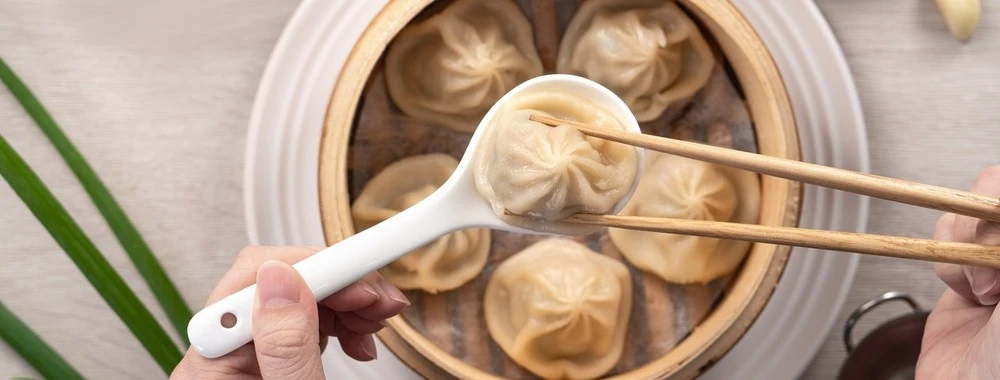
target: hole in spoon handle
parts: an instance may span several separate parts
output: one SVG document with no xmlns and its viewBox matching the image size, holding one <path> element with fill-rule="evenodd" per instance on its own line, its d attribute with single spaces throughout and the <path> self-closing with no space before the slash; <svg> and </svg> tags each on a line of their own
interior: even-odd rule
<svg viewBox="0 0 1000 380">
<path fill-rule="evenodd" d="M 187 333 L 193 349 L 201 355 L 207 358 L 216 358 L 227 354 L 250 342 L 252 338 L 252 315 L 256 285 L 252 285 L 209 306 L 194 315 L 188 325 Z M 231 327 L 226 327 L 229 322 L 233 322 Z M 226 317 L 230 315 L 236 318 Z"/>
</svg>

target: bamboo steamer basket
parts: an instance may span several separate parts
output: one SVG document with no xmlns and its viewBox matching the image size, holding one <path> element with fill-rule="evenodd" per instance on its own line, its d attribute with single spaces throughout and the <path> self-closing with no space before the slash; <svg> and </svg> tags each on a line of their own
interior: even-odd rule
<svg viewBox="0 0 1000 380">
<path fill-rule="evenodd" d="M 320 145 L 319 181 L 322 222 L 327 243 L 332 244 L 354 233 L 350 210 L 350 194 L 348 183 L 349 150 L 360 101 L 370 76 L 395 35 L 433 1 L 429 0 L 393 0 L 385 6 L 366 29 L 348 57 L 332 93 Z M 614 379 L 688 379 L 697 377 L 726 354 L 748 330 L 768 301 L 780 278 L 788 258 L 790 247 L 754 243 L 740 269 L 729 279 L 722 296 L 689 333 L 665 354 L 629 370 L 611 375 Z M 729 0 L 677 0 L 701 26 L 703 32 L 715 43 L 731 69 L 743 94 L 756 138 L 756 147 L 760 154 L 799 160 L 800 149 L 795 122 L 783 81 L 769 52 L 748 22 Z M 483 379 L 504 377 L 473 366 L 436 345 L 401 316 L 389 320 L 385 329 L 377 335 L 401 360 L 422 376 L 432 379 Z M 761 192 L 760 225 L 797 226 L 801 202 L 801 184 L 768 176 L 761 176 Z"/>
</svg>

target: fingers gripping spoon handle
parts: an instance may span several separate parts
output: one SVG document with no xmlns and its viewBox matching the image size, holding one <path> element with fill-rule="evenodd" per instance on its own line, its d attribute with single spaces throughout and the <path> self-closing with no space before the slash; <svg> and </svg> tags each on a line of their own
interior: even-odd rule
<svg viewBox="0 0 1000 380">
<path fill-rule="evenodd" d="M 513 97 L 526 93 L 559 91 L 578 95 L 606 108 L 632 132 L 641 133 L 639 126 L 627 105 L 611 91 L 595 82 L 574 75 L 552 74 L 534 78 L 522 83 L 500 98 L 486 114 L 470 140 L 468 147 L 454 173 L 440 188 L 421 202 L 378 224 L 317 253 L 293 266 L 305 280 L 317 300 L 321 300 L 411 251 L 450 232 L 466 228 L 486 228 L 532 234 L 543 233 L 509 225 L 494 213 L 490 205 L 477 191 L 473 173 L 472 162 L 487 125 L 502 106 Z M 188 335 L 194 350 L 206 358 L 216 358 L 227 354 L 251 341 L 252 312 L 254 307 L 256 286 L 253 285 L 208 306 L 193 317 L 188 326 Z M 637 177 L 628 193 L 616 205 L 612 213 L 620 211 L 634 192 L 638 181 Z M 223 325 L 223 319 L 228 313 L 235 317 L 236 323 L 228 328 Z M 641 173 L 643 149 L 635 148 Z"/>
<path fill-rule="evenodd" d="M 453 220 L 447 224 L 448 217 L 440 215 L 445 208 L 440 204 L 445 201 L 443 191 L 438 191 L 423 201 L 389 219 L 321 251 L 293 265 L 308 285 L 317 300 L 323 299 L 398 258 L 401 253 L 409 252 L 461 226 Z M 193 348 L 200 354 L 208 358 L 220 357 L 252 341 L 251 329 L 253 309 L 255 302 L 256 285 L 252 285 L 205 308 L 194 316 L 188 326 L 188 334 Z M 228 313 L 235 317 L 235 324 L 228 328 L 224 326 L 222 320 Z M 435 219 L 439 222 L 429 222 Z"/>
</svg>

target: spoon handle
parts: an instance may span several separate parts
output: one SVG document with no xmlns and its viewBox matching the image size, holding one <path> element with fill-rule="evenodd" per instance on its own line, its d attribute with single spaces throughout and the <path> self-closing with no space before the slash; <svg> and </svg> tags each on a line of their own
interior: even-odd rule
<svg viewBox="0 0 1000 380">
<path fill-rule="evenodd" d="M 455 221 L 440 217 L 442 209 L 447 207 L 442 192 L 438 191 L 419 203 L 372 227 L 337 243 L 293 265 L 308 285 L 317 300 L 323 299 L 411 251 L 447 233 L 460 228 Z M 205 308 L 192 317 L 187 330 L 192 347 L 201 355 L 207 358 L 216 358 L 227 354 L 252 341 L 251 327 L 256 285 L 251 285 Z M 235 324 L 228 328 L 224 326 L 222 320 L 227 313 L 235 317 Z"/>
</svg>

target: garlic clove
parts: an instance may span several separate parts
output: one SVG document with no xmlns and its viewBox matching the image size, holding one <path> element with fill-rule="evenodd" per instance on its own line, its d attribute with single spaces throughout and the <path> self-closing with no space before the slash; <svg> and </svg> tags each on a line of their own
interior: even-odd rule
<svg viewBox="0 0 1000 380">
<path fill-rule="evenodd" d="M 980 0 L 936 0 L 939 8 L 951 33 L 956 38 L 961 41 L 965 41 L 970 38 L 979 21 L 981 10 Z"/>
</svg>

